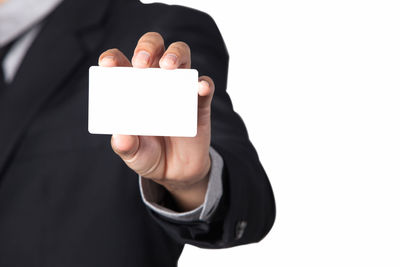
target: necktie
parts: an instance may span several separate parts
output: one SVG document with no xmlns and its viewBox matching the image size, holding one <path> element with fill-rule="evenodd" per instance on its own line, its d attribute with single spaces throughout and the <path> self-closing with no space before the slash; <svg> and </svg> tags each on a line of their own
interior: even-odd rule
<svg viewBox="0 0 400 267">
<path fill-rule="evenodd" d="M 5 81 L 3 66 L 3 62 L 5 57 L 12 46 L 14 42 L 10 42 L 10 43 L 0 48 L 0 93 L 2 93 L 4 89 L 5 89 L 7 85 Z"/>
</svg>

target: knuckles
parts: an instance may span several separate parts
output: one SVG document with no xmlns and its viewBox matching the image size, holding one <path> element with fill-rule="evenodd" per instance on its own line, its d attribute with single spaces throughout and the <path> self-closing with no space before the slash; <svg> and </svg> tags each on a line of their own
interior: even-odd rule
<svg viewBox="0 0 400 267">
<path fill-rule="evenodd" d="M 148 39 L 161 41 L 164 42 L 164 39 L 160 33 L 156 32 L 148 32 L 144 34 L 139 40 L 139 42 L 142 40 Z"/>
<path fill-rule="evenodd" d="M 157 56 L 162 57 L 165 53 L 173 53 L 178 57 L 184 59 L 190 56 L 191 51 L 190 47 L 186 42 L 182 41 L 177 41 L 170 44 L 166 52 L 165 51 L 164 37 L 160 33 L 156 32 L 147 32 L 141 36 L 134 50 L 134 56 L 138 52 L 143 50 L 149 53 L 152 58 Z M 122 52 L 117 48 L 113 48 L 105 51 L 99 56 L 99 62 L 106 56 L 113 56 L 118 57 Z"/>
<path fill-rule="evenodd" d="M 179 42 L 173 42 L 175 43 L 171 44 L 170 48 L 173 48 L 178 50 L 182 52 L 190 52 L 190 48 L 188 44 L 182 41 L 177 41 Z"/>
</svg>

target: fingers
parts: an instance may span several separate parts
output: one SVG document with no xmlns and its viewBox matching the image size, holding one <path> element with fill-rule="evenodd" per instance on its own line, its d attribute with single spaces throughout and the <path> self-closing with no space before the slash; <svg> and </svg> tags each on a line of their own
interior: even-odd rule
<svg viewBox="0 0 400 267">
<path fill-rule="evenodd" d="M 122 52 L 117 49 L 109 49 L 101 54 L 98 61 L 99 66 L 108 67 L 114 67 L 118 66 L 125 67 L 130 67 L 132 66 L 130 62 Z"/>
<path fill-rule="evenodd" d="M 164 39 L 160 34 L 155 32 L 148 32 L 140 38 L 134 52 L 131 62 L 126 58 L 124 54 L 117 49 L 110 49 L 103 53 L 99 58 L 99 65 L 107 67 L 124 66 L 128 67 L 131 66 L 139 68 L 160 67 L 166 69 L 189 68 L 191 67 L 191 53 L 190 48 L 185 42 L 176 42 L 171 44 L 165 52 Z"/>
<path fill-rule="evenodd" d="M 142 36 L 139 40 L 134 52 L 132 63 L 133 67 L 142 68 L 156 67 L 160 67 L 166 69 L 186 68 L 190 68 L 191 64 L 191 60 L 190 49 L 186 43 L 182 42 L 176 42 L 172 44 L 168 47 L 167 51 L 165 52 L 164 40 L 162 36 L 158 33 L 154 32 L 148 32 Z"/>
<path fill-rule="evenodd" d="M 210 77 L 206 76 L 202 76 L 200 77 L 199 78 L 199 92 L 198 90 L 199 98 L 198 105 L 199 109 L 202 108 L 206 108 L 210 106 L 215 89 L 215 86 L 213 81 Z"/>
<path fill-rule="evenodd" d="M 198 125 L 201 126 L 205 126 L 209 125 L 210 121 L 211 109 L 211 104 L 213 96 L 215 90 L 215 86 L 213 81 L 210 77 L 206 76 L 202 76 L 199 78 L 198 105 Z"/>
<path fill-rule="evenodd" d="M 186 43 L 182 42 L 175 42 L 169 46 L 167 50 L 162 57 L 159 63 L 160 67 L 166 69 L 186 68 L 190 68 L 191 66 L 191 54 L 189 46 Z"/>
<path fill-rule="evenodd" d="M 139 68 L 158 67 L 158 62 L 163 54 L 165 50 L 163 37 L 159 33 L 153 32 L 148 32 L 142 36 L 139 40 L 134 52 L 133 58 L 132 59 L 132 63 L 133 67 Z"/>
</svg>

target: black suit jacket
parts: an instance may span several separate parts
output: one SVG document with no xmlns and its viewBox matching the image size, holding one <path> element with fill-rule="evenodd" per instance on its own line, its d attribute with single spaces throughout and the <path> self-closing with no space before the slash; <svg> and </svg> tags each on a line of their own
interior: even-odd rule
<svg viewBox="0 0 400 267">
<path fill-rule="evenodd" d="M 185 243 L 207 248 L 222 248 L 260 241 L 272 227 L 275 216 L 274 198 L 268 179 L 250 142 L 242 119 L 234 112 L 226 89 L 228 65 L 228 53 L 214 21 L 204 13 L 183 7 L 158 4 L 145 5 L 135 0 L 65 0 L 45 21 L 42 29 L 23 61 L 12 84 L 0 96 L 0 266 L 164 266 L 175 266 Z M 111 149 L 109 136 L 91 135 L 87 132 L 88 66 L 97 65 L 98 57 L 105 49 L 117 47 L 130 58 L 139 36 L 149 31 L 156 31 L 164 36 L 167 44 L 176 41 L 185 41 L 192 49 L 192 66 L 215 80 L 216 90 L 212 105 L 212 145 L 224 159 L 224 194 L 216 211 L 209 222 L 196 221 L 184 223 L 164 218 L 147 209 L 140 197 L 137 174 L 128 168 Z"/>
</svg>

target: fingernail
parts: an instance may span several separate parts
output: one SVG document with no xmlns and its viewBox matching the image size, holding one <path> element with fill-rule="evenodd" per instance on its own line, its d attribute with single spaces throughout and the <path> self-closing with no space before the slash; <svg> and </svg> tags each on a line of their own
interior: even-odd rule
<svg viewBox="0 0 400 267">
<path fill-rule="evenodd" d="M 139 66 L 147 65 L 149 62 L 150 58 L 150 54 L 148 52 L 144 51 L 139 51 L 141 52 L 138 52 L 134 59 L 134 65 L 141 65 Z"/>
<path fill-rule="evenodd" d="M 102 58 L 100 62 L 100 65 L 112 65 L 114 62 L 114 56 L 106 56 Z"/>
<path fill-rule="evenodd" d="M 208 88 L 210 86 L 208 82 L 204 80 L 203 79 L 200 83 L 202 88 Z"/>
<path fill-rule="evenodd" d="M 172 66 L 176 64 L 177 60 L 177 56 L 173 54 L 168 54 L 164 57 L 163 62 L 163 63 L 169 66 Z"/>
<path fill-rule="evenodd" d="M 199 82 L 199 86 L 198 93 L 201 95 L 199 96 L 204 96 L 207 91 L 203 91 L 209 88 L 209 83 L 207 81 L 203 80 Z"/>
</svg>

